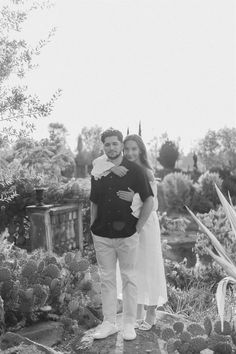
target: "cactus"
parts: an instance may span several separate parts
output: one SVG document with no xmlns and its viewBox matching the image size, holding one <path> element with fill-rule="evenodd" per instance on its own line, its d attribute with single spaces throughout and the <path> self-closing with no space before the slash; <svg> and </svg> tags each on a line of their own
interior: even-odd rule
<svg viewBox="0 0 236 354">
<path fill-rule="evenodd" d="M 187 331 L 191 333 L 193 336 L 197 336 L 201 335 L 200 336 L 205 334 L 205 332 L 204 328 L 202 328 L 199 324 L 195 323 L 191 323 L 191 324 L 187 326 Z"/>
<path fill-rule="evenodd" d="M 80 305 L 79 301 L 75 300 L 71 300 L 68 305 L 69 311 L 72 313 L 78 310 L 80 306 Z"/>
<path fill-rule="evenodd" d="M 37 268 L 38 273 L 42 273 L 45 267 L 45 265 L 44 261 L 41 261 L 38 266 L 38 270 Z"/>
<path fill-rule="evenodd" d="M 22 277 L 21 281 L 21 285 L 24 289 L 28 288 L 29 281 L 28 280 L 26 277 Z"/>
<path fill-rule="evenodd" d="M 23 268 L 21 274 L 24 278 L 25 277 L 30 280 L 35 277 L 35 273 L 36 273 L 38 268 L 37 265 L 36 261 L 35 261 L 32 259 L 28 261 Z"/>
<path fill-rule="evenodd" d="M 180 341 L 182 340 L 177 339 L 176 341 L 175 339 L 174 345 L 176 350 L 179 350 L 177 351 L 181 350 L 181 349 L 183 345 L 184 344 Z"/>
<path fill-rule="evenodd" d="M 177 323 L 176 321 L 173 325 L 173 328 L 177 335 L 178 334 L 179 334 L 183 332 L 184 328 L 184 323 L 179 321 Z"/>
<path fill-rule="evenodd" d="M 175 333 L 174 333 L 173 329 L 169 328 L 164 328 L 161 335 L 163 340 L 166 341 L 167 341 L 171 338 L 174 338 L 175 337 Z"/>
<path fill-rule="evenodd" d="M 74 273 L 80 272 L 84 272 L 88 269 L 89 265 L 89 262 L 86 260 L 79 260 L 81 261 L 72 260 L 72 261 L 69 265 L 69 270 Z"/>
<path fill-rule="evenodd" d="M 172 354 L 174 353 L 176 348 L 175 347 L 175 340 L 174 338 L 170 338 L 167 342 L 166 349 L 168 354 Z"/>
<path fill-rule="evenodd" d="M 189 332 L 185 331 L 184 331 L 180 334 L 179 338 L 181 341 L 185 343 L 186 342 L 190 342 L 191 340 L 191 334 Z"/>
<path fill-rule="evenodd" d="M 89 267 L 89 261 L 85 259 L 83 259 L 78 262 L 79 264 L 79 271 L 82 272 L 86 271 Z"/>
<path fill-rule="evenodd" d="M 210 336 L 211 333 L 213 328 L 212 323 L 210 317 L 205 317 L 204 319 L 204 323 L 205 333 L 208 335 L 206 336 Z"/>
<path fill-rule="evenodd" d="M 78 273 L 79 271 L 79 264 L 76 260 L 72 260 L 72 261 L 69 265 L 69 270 L 74 273 Z"/>
<path fill-rule="evenodd" d="M 74 256 L 72 252 L 67 252 L 64 257 L 64 260 L 67 265 L 69 265 L 72 261 Z"/>
<path fill-rule="evenodd" d="M 214 350 L 215 346 L 220 342 L 225 342 L 229 341 L 229 339 L 230 337 L 222 335 L 217 334 L 215 333 L 211 333 L 211 334 L 208 338 L 208 348 L 212 350 Z"/>
<path fill-rule="evenodd" d="M 59 279 L 57 278 L 55 278 L 51 281 L 50 288 L 52 291 L 56 289 L 55 288 L 59 285 L 60 285 Z"/>
<path fill-rule="evenodd" d="M 223 326 L 223 331 L 221 331 L 221 323 L 220 321 L 216 321 L 214 325 L 214 330 L 217 334 L 224 335 L 230 335 L 232 330 L 231 327 L 230 323 L 228 321 L 224 321 Z"/>
<path fill-rule="evenodd" d="M 188 354 L 190 353 L 189 348 L 190 344 L 186 342 L 187 343 L 184 343 L 180 346 L 182 347 L 178 349 L 179 353 L 182 354 Z"/>
<path fill-rule="evenodd" d="M 91 290 L 92 289 L 92 285 L 91 281 L 87 280 L 82 280 L 80 284 L 80 289 L 83 291 L 87 292 Z"/>
<path fill-rule="evenodd" d="M 11 273 L 9 269 L 5 267 L 0 267 L 0 282 L 3 282 L 11 279 Z"/>
<path fill-rule="evenodd" d="M 46 285 L 46 286 L 50 287 L 50 286 L 52 282 L 52 278 L 49 276 L 45 276 L 42 280 L 42 284 Z"/>
<path fill-rule="evenodd" d="M 3 282 L 1 287 L 0 290 L 0 295 L 4 301 L 5 300 L 9 297 L 9 295 L 12 293 L 13 289 L 14 282 L 11 280 L 7 280 Z"/>
<path fill-rule="evenodd" d="M 221 342 L 217 343 L 214 349 L 214 353 L 217 354 L 231 354 L 232 352 L 232 348 L 230 344 L 225 342 Z"/>
<path fill-rule="evenodd" d="M 21 299 L 19 309 L 24 313 L 31 313 L 33 310 L 33 299 L 25 300 Z"/>
<path fill-rule="evenodd" d="M 190 342 L 189 343 L 189 350 L 193 351 L 194 352 L 200 352 L 205 349 L 207 348 L 207 342 L 204 337 L 199 336 L 195 336 L 197 337 L 192 338 Z"/>
<path fill-rule="evenodd" d="M 35 284 L 33 287 L 33 294 L 37 297 L 41 297 L 45 292 L 45 290 L 44 290 L 42 285 L 40 284 Z"/>
<path fill-rule="evenodd" d="M 44 270 L 44 272 L 43 270 L 44 275 L 51 277 L 52 279 L 57 278 L 61 277 L 60 276 L 60 271 L 58 267 L 57 266 L 57 265 L 50 263 L 52 264 L 47 265 Z"/>
</svg>

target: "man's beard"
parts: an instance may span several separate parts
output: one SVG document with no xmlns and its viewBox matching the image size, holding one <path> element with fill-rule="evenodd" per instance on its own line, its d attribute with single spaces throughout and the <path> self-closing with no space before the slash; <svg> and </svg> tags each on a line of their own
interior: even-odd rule
<svg viewBox="0 0 236 354">
<path fill-rule="evenodd" d="M 118 154 L 114 156 L 110 156 L 108 155 L 109 160 L 114 160 L 121 156 L 122 154 L 122 152 L 118 153 Z"/>
</svg>

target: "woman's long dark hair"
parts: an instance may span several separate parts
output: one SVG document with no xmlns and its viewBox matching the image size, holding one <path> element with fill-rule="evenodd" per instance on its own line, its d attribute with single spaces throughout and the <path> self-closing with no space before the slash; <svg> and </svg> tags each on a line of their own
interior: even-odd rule
<svg viewBox="0 0 236 354">
<path fill-rule="evenodd" d="M 140 152 L 140 160 L 143 166 L 144 166 L 147 168 L 152 170 L 152 168 L 148 159 L 146 147 L 142 139 L 139 135 L 133 134 L 126 136 L 124 140 L 124 146 L 127 141 L 134 141 L 138 145 Z"/>
</svg>

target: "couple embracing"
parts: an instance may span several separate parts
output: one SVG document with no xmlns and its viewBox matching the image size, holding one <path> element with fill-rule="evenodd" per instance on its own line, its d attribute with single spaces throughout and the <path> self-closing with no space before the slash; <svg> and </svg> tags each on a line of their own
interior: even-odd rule
<svg viewBox="0 0 236 354">
<path fill-rule="evenodd" d="M 135 328 L 142 330 L 149 330 L 155 322 L 155 309 L 157 305 L 161 305 L 167 301 L 167 295 L 160 237 L 160 230 L 157 215 L 157 187 L 151 167 L 148 161 L 146 149 L 141 137 L 137 135 L 128 135 L 124 140 L 121 131 L 113 129 L 108 129 L 102 133 L 101 138 L 105 154 L 94 161 L 91 182 L 91 228 L 101 279 L 101 287 L 103 318 L 102 324 L 97 327 L 93 337 L 97 339 L 105 338 L 117 332 L 116 318 L 117 308 L 117 294 L 121 291 L 123 302 L 123 339 L 132 340 L 136 338 Z M 146 318 L 143 317 L 143 309 L 146 305 Z"/>
</svg>

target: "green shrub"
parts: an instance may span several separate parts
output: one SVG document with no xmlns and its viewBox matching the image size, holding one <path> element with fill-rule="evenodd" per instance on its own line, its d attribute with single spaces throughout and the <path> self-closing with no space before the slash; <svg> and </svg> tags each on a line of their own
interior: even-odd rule
<svg viewBox="0 0 236 354">
<path fill-rule="evenodd" d="M 214 205 L 202 192 L 197 189 L 195 189 L 193 195 L 191 203 L 191 210 L 197 213 L 207 213 L 212 209 L 214 209 Z"/>
<path fill-rule="evenodd" d="M 175 165 L 176 162 L 179 156 L 179 148 L 175 142 L 168 139 L 161 145 L 163 146 L 160 147 L 158 160 L 163 167 L 169 169 L 174 169 Z"/>
<path fill-rule="evenodd" d="M 171 173 L 166 176 L 163 180 L 161 184 L 163 189 L 166 206 L 168 211 L 185 212 L 185 205 L 189 206 L 191 202 L 193 191 L 193 183 L 188 176 L 181 173 Z"/>
<path fill-rule="evenodd" d="M 202 195 L 216 207 L 219 203 L 219 199 L 217 193 L 216 194 L 215 184 L 221 189 L 222 184 L 223 180 L 220 178 L 218 173 L 212 173 L 208 171 L 202 175 L 200 176 L 196 185 L 196 190 Z"/>
</svg>

